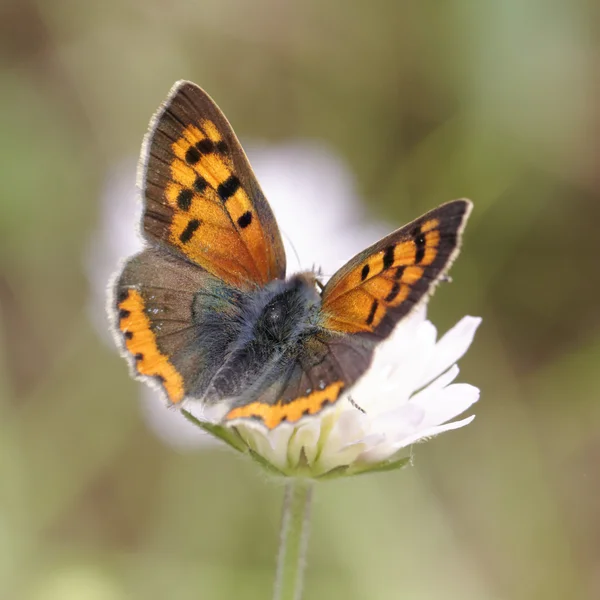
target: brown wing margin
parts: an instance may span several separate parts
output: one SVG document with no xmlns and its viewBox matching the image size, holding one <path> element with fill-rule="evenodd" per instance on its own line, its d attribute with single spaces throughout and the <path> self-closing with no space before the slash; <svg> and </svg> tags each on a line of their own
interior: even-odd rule
<svg viewBox="0 0 600 600">
<path fill-rule="evenodd" d="M 323 327 L 343 333 L 370 333 L 382 338 L 387 337 L 397 323 L 434 290 L 436 284 L 449 268 L 459 252 L 462 233 L 473 205 L 469 200 L 459 199 L 442 205 L 396 231 L 356 256 L 334 275 L 325 287 L 322 296 Z"/>
</svg>

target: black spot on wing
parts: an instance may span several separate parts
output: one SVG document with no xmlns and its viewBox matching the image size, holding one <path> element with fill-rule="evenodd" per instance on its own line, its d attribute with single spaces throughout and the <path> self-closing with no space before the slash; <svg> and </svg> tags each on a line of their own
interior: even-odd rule
<svg viewBox="0 0 600 600">
<path fill-rule="evenodd" d="M 201 223 L 198 219 L 191 219 L 188 223 L 186 227 L 180 235 L 179 238 L 182 243 L 188 243 L 192 238 L 194 233 L 199 227 Z"/>
<path fill-rule="evenodd" d="M 179 208 L 184 211 L 189 211 L 193 197 L 193 193 L 191 190 L 184 188 L 179 193 L 177 199 L 177 203 Z"/>
<path fill-rule="evenodd" d="M 404 274 L 405 266 L 398 266 L 394 274 L 394 279 L 398 281 L 402 278 L 403 274 Z"/>
<path fill-rule="evenodd" d="M 370 312 L 367 318 L 366 323 L 367 325 L 371 325 L 373 322 L 378 306 L 378 300 L 374 299 L 372 304 Z"/>
<path fill-rule="evenodd" d="M 385 302 L 392 302 L 397 296 L 400 290 L 400 283 L 398 282 L 394 282 L 393 286 L 388 294 L 384 299 Z"/>
<path fill-rule="evenodd" d="M 240 228 L 244 229 L 250 225 L 252 221 L 252 212 L 248 211 L 238 218 L 237 222 Z"/>
<path fill-rule="evenodd" d="M 214 152 L 214 142 L 207 138 L 206 138 L 196 143 L 196 148 L 200 154 L 208 154 Z"/>
<path fill-rule="evenodd" d="M 225 202 L 235 194 L 240 187 L 240 181 L 235 175 L 231 175 L 231 176 L 217 187 L 217 192 L 222 201 Z"/>
<path fill-rule="evenodd" d="M 416 251 L 415 260 L 416 264 L 420 264 L 423 259 L 425 255 L 426 245 L 426 239 L 424 234 L 418 229 L 415 233 L 415 239 Z"/>
<path fill-rule="evenodd" d="M 390 268 L 393 265 L 394 261 L 394 254 L 395 246 L 390 246 L 385 250 L 383 260 L 383 269 L 386 270 Z"/>
<path fill-rule="evenodd" d="M 363 281 L 364 282 L 368 276 L 370 271 L 370 267 L 369 264 L 365 264 L 361 272 L 361 281 Z"/>
<path fill-rule="evenodd" d="M 194 183 L 194 187 L 195 191 L 201 194 L 204 192 L 208 184 L 207 182 L 202 176 L 198 175 L 196 178 Z"/>
<path fill-rule="evenodd" d="M 201 154 L 200 153 L 196 148 L 192 146 L 186 151 L 185 158 L 186 162 L 191 165 L 196 164 L 200 159 Z"/>
</svg>

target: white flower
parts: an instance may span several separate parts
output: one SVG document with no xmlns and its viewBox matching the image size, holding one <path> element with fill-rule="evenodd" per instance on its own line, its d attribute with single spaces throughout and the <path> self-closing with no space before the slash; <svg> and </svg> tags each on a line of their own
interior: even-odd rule
<svg viewBox="0 0 600 600">
<path fill-rule="evenodd" d="M 377 347 L 370 368 L 332 408 L 294 424 L 284 423 L 270 431 L 254 421 L 243 421 L 227 427 L 238 439 L 228 436 L 238 450 L 247 451 L 281 474 L 293 476 L 298 475 L 317 478 L 333 474 L 350 474 L 403 465 L 406 461 L 398 460 L 398 452 L 410 445 L 449 430 L 465 426 L 473 420 L 473 416 L 449 423 L 479 399 L 479 389 L 465 383 L 453 383 L 459 371 L 456 363 L 469 348 L 481 318 L 465 317 L 439 340 L 434 325 L 425 318 L 425 310 L 421 309 L 399 323 L 389 338 Z M 200 407 L 192 402 L 185 408 L 200 419 L 205 418 Z"/>
</svg>

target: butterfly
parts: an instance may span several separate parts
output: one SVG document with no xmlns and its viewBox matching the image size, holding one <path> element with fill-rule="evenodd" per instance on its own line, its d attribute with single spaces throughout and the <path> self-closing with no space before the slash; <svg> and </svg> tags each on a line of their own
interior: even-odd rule
<svg viewBox="0 0 600 600">
<path fill-rule="evenodd" d="M 251 419 L 270 429 L 318 414 L 341 398 L 370 366 L 375 347 L 389 336 L 395 326 L 432 292 L 458 253 L 463 229 L 472 206 L 465 198 L 445 203 L 392 233 L 350 260 L 324 286 L 313 271 L 286 276 L 286 257 L 277 223 L 239 142 L 223 113 L 203 90 L 189 81 L 178 81 L 152 120 L 142 148 L 138 178 L 144 206 L 141 228 L 146 248 L 126 261 L 114 285 L 110 309 L 117 338 L 135 376 L 162 388 L 170 406 L 190 400 L 215 411 L 222 424 Z"/>
</svg>

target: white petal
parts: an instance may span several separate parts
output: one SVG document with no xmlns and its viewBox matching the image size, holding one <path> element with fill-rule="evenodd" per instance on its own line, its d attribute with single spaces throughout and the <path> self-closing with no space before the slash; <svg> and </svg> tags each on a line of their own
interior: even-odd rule
<svg viewBox="0 0 600 600">
<path fill-rule="evenodd" d="M 286 425 L 280 426 L 274 431 L 268 432 L 262 427 L 257 427 L 249 422 L 248 425 L 242 424 L 237 427 L 240 434 L 250 448 L 263 457 L 274 466 L 282 470 L 286 469 L 288 465 L 288 454 L 287 452 L 290 438 L 293 432 L 293 428 Z"/>
<path fill-rule="evenodd" d="M 368 463 L 375 464 L 386 460 L 398 451 L 397 447 L 387 439 L 376 445 L 370 447 L 357 457 L 357 463 L 368 464 Z"/>
<path fill-rule="evenodd" d="M 318 441 L 320 433 L 320 421 L 316 419 L 305 422 L 297 427 L 295 432 L 290 438 L 288 449 L 288 465 L 298 465 L 302 451 L 310 466 L 314 463 L 318 449 Z"/>
<path fill-rule="evenodd" d="M 459 360 L 466 352 L 473 340 L 476 331 L 482 320 L 482 318 L 467 316 L 462 319 L 441 338 L 435 346 L 434 354 L 431 358 L 427 369 L 423 375 L 417 387 L 422 387 Z"/>
<path fill-rule="evenodd" d="M 318 462 L 318 468 L 321 473 L 325 473 L 339 466 L 352 464 L 356 459 L 366 448 L 365 444 L 361 442 L 349 445 L 341 449 L 338 449 L 334 452 L 332 452 L 325 446 Z"/>
<path fill-rule="evenodd" d="M 455 363 L 453 366 L 428 385 L 423 390 L 412 396 L 411 403 L 418 401 L 418 399 L 424 395 L 431 395 L 448 386 L 456 378 L 460 371 L 458 366 Z"/>
<path fill-rule="evenodd" d="M 391 334 L 390 338 L 376 348 L 371 367 L 359 382 L 350 390 L 350 397 L 373 418 L 406 402 L 417 387 L 418 383 L 427 367 L 435 345 L 436 330 L 432 323 L 423 320 L 423 314 L 420 312 L 411 316 L 406 323 L 402 321 Z"/>
<path fill-rule="evenodd" d="M 459 383 L 447 387 L 430 396 L 423 394 L 415 403 L 423 409 L 426 415 L 421 425 L 424 428 L 441 424 L 461 414 L 475 403 L 479 398 L 480 393 L 479 389 L 469 384 Z"/>
<path fill-rule="evenodd" d="M 418 405 L 411 402 L 402 405 L 395 409 L 381 415 L 373 422 L 373 430 L 382 432 L 389 438 L 393 440 L 401 438 L 410 435 L 419 430 L 423 429 L 423 422 L 426 417 L 426 413 L 424 409 Z"/>
<path fill-rule="evenodd" d="M 360 441 L 364 446 L 369 448 L 378 446 L 386 443 L 388 439 L 385 434 L 381 433 L 373 433 L 364 437 Z"/>
<path fill-rule="evenodd" d="M 422 440 L 428 439 L 437 435 L 443 432 L 461 428 L 472 422 L 475 416 L 473 415 L 459 421 L 437 426 L 422 430 L 412 436 L 409 436 L 397 442 L 394 450 L 395 452 L 402 448 Z"/>
<path fill-rule="evenodd" d="M 349 409 L 341 413 L 329 435 L 330 438 L 335 439 L 340 438 L 340 447 L 344 444 L 362 439 L 366 435 L 368 424 L 368 418 L 355 407 Z"/>
<path fill-rule="evenodd" d="M 419 391 L 416 392 L 410 399 L 411 404 L 423 405 L 424 401 L 432 397 L 444 388 L 451 384 L 460 372 L 459 368 L 455 363 L 452 367 L 435 379 L 425 387 Z"/>
</svg>

